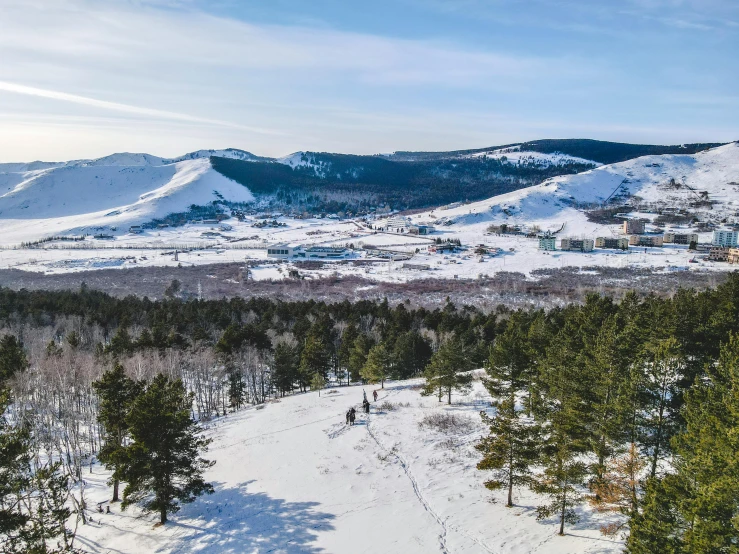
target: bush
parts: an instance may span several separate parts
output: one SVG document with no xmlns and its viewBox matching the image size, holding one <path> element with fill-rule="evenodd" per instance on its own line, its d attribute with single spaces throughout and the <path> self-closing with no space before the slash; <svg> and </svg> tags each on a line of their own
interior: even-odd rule
<svg viewBox="0 0 739 554">
<path fill-rule="evenodd" d="M 468 417 L 460 416 L 452 413 L 442 412 L 436 412 L 431 414 L 427 414 L 419 423 L 419 428 L 430 428 L 439 432 L 450 434 L 458 434 L 470 432 L 474 426 L 473 421 Z"/>
</svg>

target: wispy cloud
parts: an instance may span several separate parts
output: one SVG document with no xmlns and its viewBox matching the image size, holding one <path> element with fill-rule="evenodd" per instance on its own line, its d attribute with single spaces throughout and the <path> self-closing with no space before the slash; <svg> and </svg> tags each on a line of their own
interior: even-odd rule
<svg viewBox="0 0 739 554">
<path fill-rule="evenodd" d="M 204 118 L 176 112 L 130 105 L 91 98 L 84 96 L 23 85 L 15 83 L 0 81 L 0 91 L 9 92 L 24 95 L 45 98 L 107 110 L 161 119 L 169 119 L 194 123 L 227 127 L 265 134 L 283 134 L 271 130 L 241 125 L 215 119 Z"/>
</svg>

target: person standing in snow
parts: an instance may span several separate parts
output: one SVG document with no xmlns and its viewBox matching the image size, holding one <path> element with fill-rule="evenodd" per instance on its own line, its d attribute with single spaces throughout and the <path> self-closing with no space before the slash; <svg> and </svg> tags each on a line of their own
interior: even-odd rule
<svg viewBox="0 0 739 554">
<path fill-rule="evenodd" d="M 367 397 L 366 392 L 363 388 L 363 402 L 367 402 Z"/>
<path fill-rule="evenodd" d="M 350 418 L 350 425 L 353 425 L 355 421 L 356 415 L 356 411 L 354 407 L 353 406 L 350 410 L 349 414 Z"/>
<path fill-rule="evenodd" d="M 346 416 L 346 424 L 349 425 L 350 425 L 351 415 L 351 409 L 347 411 Z"/>
<path fill-rule="evenodd" d="M 366 400 L 363 404 L 364 410 L 366 414 L 369 414 L 370 410 L 370 403 L 367 401 Z"/>
<path fill-rule="evenodd" d="M 378 393 L 377 390 L 374 390 L 373 393 L 373 397 L 375 402 L 376 402 L 378 397 Z"/>
</svg>

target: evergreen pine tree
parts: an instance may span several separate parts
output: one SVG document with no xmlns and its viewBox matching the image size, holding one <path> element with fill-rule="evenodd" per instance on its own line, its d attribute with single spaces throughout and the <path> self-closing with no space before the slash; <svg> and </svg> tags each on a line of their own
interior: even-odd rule
<svg viewBox="0 0 739 554">
<path fill-rule="evenodd" d="M 7 421 L 6 410 L 10 404 L 8 391 L 3 389 L 0 393 L 0 551 L 9 554 L 43 553 L 48 554 L 67 552 L 76 552 L 73 546 L 74 532 L 66 527 L 71 511 L 67 505 L 69 490 L 69 480 L 61 471 L 61 462 L 31 469 L 31 438 L 26 428 L 13 426 Z"/>
<path fill-rule="evenodd" d="M 298 356 L 295 348 L 285 342 L 281 342 L 275 347 L 272 371 L 273 384 L 283 397 L 285 393 L 292 392 L 294 385 L 298 378 Z"/>
<path fill-rule="evenodd" d="M 574 523 L 579 520 L 573 508 L 582 502 L 584 498 L 579 489 L 587 476 L 587 467 L 580 457 L 587 449 L 587 436 L 584 420 L 581 388 L 588 385 L 581 380 L 580 366 L 572 361 L 576 355 L 571 346 L 563 341 L 555 341 L 556 347 L 550 350 L 545 368 L 547 393 L 543 400 L 542 413 L 546 418 L 546 423 L 543 427 L 544 440 L 541 446 L 543 473 L 537 477 L 532 486 L 533 490 L 548 497 L 549 503 L 537 507 L 537 518 L 541 519 L 556 515 L 560 523 L 559 535 L 563 535 L 565 523 Z"/>
<path fill-rule="evenodd" d="M 641 511 L 634 514 L 629 521 L 629 534 L 627 538 L 625 551 L 629 554 L 686 554 L 682 541 L 680 530 L 684 525 L 678 512 L 662 479 L 656 478 L 648 478 Z"/>
<path fill-rule="evenodd" d="M 350 367 L 351 353 L 354 343 L 359 335 L 359 331 L 354 323 L 350 323 L 344 330 L 341 336 L 341 343 L 338 352 L 338 360 L 340 369 L 346 372 L 347 381 L 347 385 L 349 385 L 351 376 Z"/>
<path fill-rule="evenodd" d="M 739 337 L 733 335 L 721 349 L 719 363 L 702 379 L 698 379 L 693 389 L 687 393 L 684 413 L 685 427 L 683 432 L 673 438 L 674 455 L 672 465 L 675 471 L 659 479 L 653 478 L 641 512 L 634 515 L 631 522 L 632 532 L 627 544 L 630 552 L 640 554 L 655 546 L 667 546 L 677 552 L 708 554 L 737 551 L 739 532 L 739 406 Z"/>
<path fill-rule="evenodd" d="M 320 373 L 316 373 L 313 377 L 310 385 L 312 390 L 317 390 L 320 398 L 322 388 L 323 390 L 326 386 L 326 381 Z"/>
<path fill-rule="evenodd" d="M 527 328 L 523 325 L 521 313 L 517 313 L 508 320 L 505 330 L 496 337 L 494 344 L 490 349 L 490 354 L 486 370 L 489 378 L 484 382 L 492 397 L 510 399 L 524 390 L 527 381 L 526 376 L 531 365 L 528 347 L 528 337 Z"/>
<path fill-rule="evenodd" d="M 239 409 L 247 399 L 247 385 L 240 367 L 231 367 L 228 371 L 228 396 L 230 404 L 232 408 Z"/>
<path fill-rule="evenodd" d="M 466 353 L 464 345 L 456 337 L 443 343 L 439 349 L 432 357 L 424 372 L 426 382 L 420 394 L 425 395 L 439 394 L 439 402 L 446 393 L 448 404 L 451 404 L 451 396 L 453 389 L 464 393 L 468 392 L 472 385 L 472 375 L 462 373 L 469 369 L 469 359 Z"/>
<path fill-rule="evenodd" d="M 494 478 L 485 482 L 485 486 L 491 490 L 497 490 L 503 487 L 507 488 L 507 507 L 513 507 L 513 486 L 527 485 L 531 484 L 531 467 L 538 460 L 539 427 L 531 421 L 524 421 L 520 417 L 513 398 L 509 397 L 497 403 L 497 411 L 494 417 L 490 417 L 484 412 L 480 413 L 483 420 L 489 427 L 491 433 L 476 445 L 476 449 L 483 453 L 483 457 L 477 465 L 478 470 L 494 470 L 496 474 Z"/>
<path fill-rule="evenodd" d="M 105 372 L 99 380 L 93 383 L 93 387 L 100 400 L 97 419 L 105 430 L 104 441 L 98 456 L 108 470 L 114 470 L 111 480 L 113 487 L 113 502 L 119 501 L 119 481 L 116 470 L 119 466 L 125 447 L 125 443 L 128 433 L 128 426 L 127 417 L 132 404 L 135 399 L 141 391 L 141 386 L 126 376 L 123 366 L 119 363 L 115 363 L 112 369 Z"/>
<path fill-rule="evenodd" d="M 566 431 L 560 429 L 553 433 L 551 439 L 541 448 L 544 454 L 542 460 L 544 468 L 543 473 L 533 482 L 532 490 L 549 498 L 549 503 L 537 507 L 537 519 L 542 519 L 554 516 L 558 516 L 560 525 L 559 534 L 564 535 L 565 523 L 575 523 L 579 520 L 573 508 L 582 502 L 583 496 L 579 490 L 587 475 L 587 466 L 577 458 L 577 451 L 571 447 Z"/>
<path fill-rule="evenodd" d="M 299 380 L 303 389 L 309 386 L 314 374 L 318 373 L 325 379 L 330 368 L 330 359 L 329 354 L 323 341 L 319 336 L 309 334 L 306 340 L 300 359 L 298 371 Z"/>
<path fill-rule="evenodd" d="M 213 492 L 213 486 L 203 480 L 203 471 L 214 464 L 200 457 L 210 442 L 198 436 L 198 425 L 190 416 L 193 398 L 192 393 L 187 394 L 181 380 L 172 380 L 161 374 L 133 402 L 127 421 L 133 442 L 126 450 L 119 477 L 127 483 L 123 493 L 123 509 L 137 502 L 145 511 L 159 513 L 161 525 L 166 523 L 168 513 L 175 513 L 180 509 L 179 504 L 193 502 L 198 495 Z"/>
<path fill-rule="evenodd" d="M 371 348 L 367 356 L 366 361 L 360 373 L 361 377 L 369 383 L 381 382 L 381 388 L 384 388 L 384 382 L 387 378 L 392 368 L 392 357 L 383 343 L 379 343 Z"/>
<path fill-rule="evenodd" d="M 350 379 L 353 381 L 359 381 L 362 377 L 361 372 L 366 362 L 369 351 L 372 345 L 370 340 L 365 334 L 360 334 L 355 340 L 350 351 L 349 364 Z"/>
<path fill-rule="evenodd" d="M 30 448 L 28 432 L 24 429 L 14 427 L 8 422 L 5 413 L 10 404 L 9 391 L 0 389 L 0 549 L 4 552 L 16 552 L 16 544 L 18 532 L 23 529 L 29 519 L 28 515 L 21 511 L 21 503 L 20 499 L 24 491 L 30 486 L 30 476 L 28 470 L 30 466 Z"/>
<path fill-rule="evenodd" d="M 670 409 L 672 402 L 677 395 L 677 386 L 685 360 L 674 337 L 670 338 L 649 343 L 646 347 L 645 363 L 641 364 L 644 369 L 644 376 L 640 380 L 644 387 L 641 392 L 643 411 L 643 416 L 640 420 L 641 436 L 650 460 L 650 477 L 656 477 L 659 462 L 670 453 L 670 440 L 677 428 L 674 416 Z"/>
<path fill-rule="evenodd" d="M 586 405 L 581 411 L 587 425 L 589 448 L 595 455 L 597 460 L 593 467 L 594 475 L 591 487 L 598 488 L 599 482 L 603 480 L 608 458 L 618 451 L 627 440 L 629 427 L 627 423 L 630 405 L 628 391 L 629 368 L 630 356 L 624 349 L 618 332 L 619 322 L 615 315 L 607 318 L 582 355 L 583 361 L 583 378 L 587 383 L 587 396 L 582 398 Z"/>
<path fill-rule="evenodd" d="M 3 387 L 5 382 L 16 374 L 24 370 L 28 367 L 28 363 L 22 343 L 13 335 L 5 335 L 0 340 L 0 387 Z"/>
<path fill-rule="evenodd" d="M 57 462 L 50 465 L 42 467 L 36 470 L 32 478 L 33 493 L 31 495 L 29 524 L 25 526 L 20 535 L 24 544 L 24 552 L 50 554 L 76 552 L 73 547 L 74 532 L 67 528 L 67 521 L 72 514 L 71 509 L 66 505 L 69 492 L 69 478 L 61 473 L 62 463 Z"/>
<path fill-rule="evenodd" d="M 432 353 L 431 345 L 422 335 L 415 331 L 408 331 L 398 336 L 396 340 L 392 352 L 393 362 L 393 373 L 392 377 L 398 379 L 407 379 L 420 374 L 426 366 L 430 360 Z"/>
</svg>

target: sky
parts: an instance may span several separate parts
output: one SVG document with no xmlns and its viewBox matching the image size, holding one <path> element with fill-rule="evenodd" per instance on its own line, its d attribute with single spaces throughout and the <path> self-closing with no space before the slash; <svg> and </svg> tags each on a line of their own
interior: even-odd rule
<svg viewBox="0 0 739 554">
<path fill-rule="evenodd" d="M 739 1 L 727 0 L 310 0 L 0 0 L 0 162 L 94 158 L 117 152 L 143 152 L 168 157 L 203 148 L 239 148 L 264 156 L 281 156 L 300 150 L 369 154 L 406 150 L 447 150 L 476 148 L 544 138 L 590 138 L 628 142 L 672 144 L 739 140 Z"/>
</svg>

